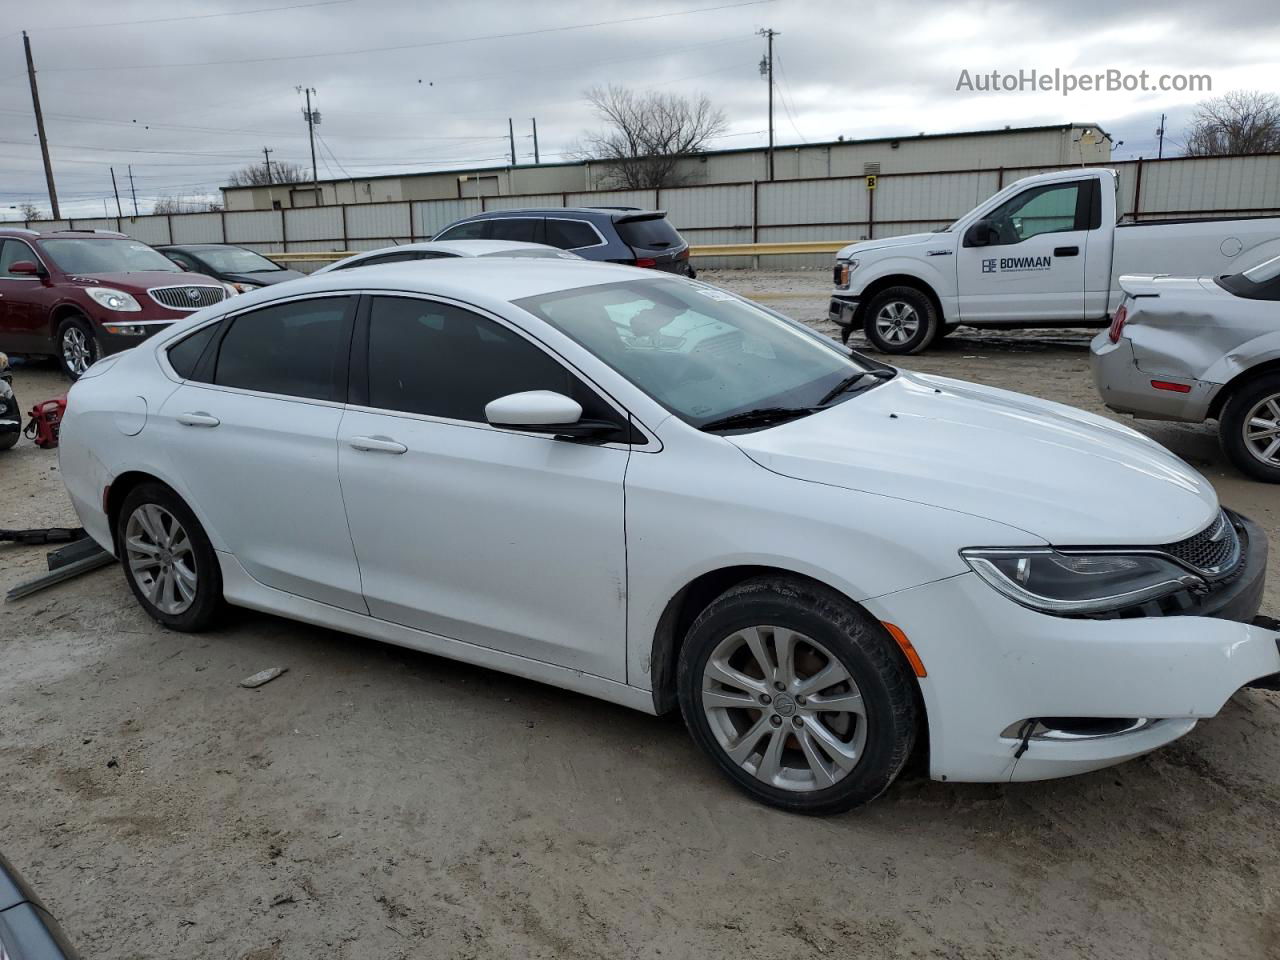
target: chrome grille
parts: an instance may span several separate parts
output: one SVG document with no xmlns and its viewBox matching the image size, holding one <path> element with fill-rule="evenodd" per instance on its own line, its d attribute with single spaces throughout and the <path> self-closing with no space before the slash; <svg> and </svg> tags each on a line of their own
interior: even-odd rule
<svg viewBox="0 0 1280 960">
<path fill-rule="evenodd" d="M 1234 570 L 1241 557 L 1240 539 L 1237 531 L 1224 511 L 1220 511 L 1218 518 L 1206 529 L 1184 540 L 1159 548 L 1182 563 L 1207 576 L 1216 577 L 1225 575 Z"/>
<path fill-rule="evenodd" d="M 152 299 L 159 304 L 170 309 L 190 311 L 196 310 L 218 303 L 226 297 L 226 290 L 220 286 L 198 285 L 183 285 L 166 287 L 152 288 L 148 292 Z"/>
</svg>

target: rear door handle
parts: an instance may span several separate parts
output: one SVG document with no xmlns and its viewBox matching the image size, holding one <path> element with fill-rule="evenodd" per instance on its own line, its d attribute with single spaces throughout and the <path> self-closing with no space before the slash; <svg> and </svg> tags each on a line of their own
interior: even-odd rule
<svg viewBox="0 0 1280 960">
<path fill-rule="evenodd" d="M 1055 256 L 1064 257 L 1073 257 L 1079 254 L 1079 246 L 1067 246 L 1055 248 L 1054 253 Z"/>
<path fill-rule="evenodd" d="M 220 420 L 216 417 L 202 411 L 179 414 L 176 419 L 179 423 L 187 426 L 212 428 L 220 425 Z"/>
<path fill-rule="evenodd" d="M 353 449 L 366 452 L 375 452 L 395 454 L 405 454 L 408 446 L 386 437 L 371 437 L 357 436 L 350 439 L 349 444 Z"/>
</svg>

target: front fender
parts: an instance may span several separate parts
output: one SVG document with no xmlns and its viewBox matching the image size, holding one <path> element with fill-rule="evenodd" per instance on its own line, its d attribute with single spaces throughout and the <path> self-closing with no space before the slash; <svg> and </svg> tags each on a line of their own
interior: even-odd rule
<svg viewBox="0 0 1280 960">
<path fill-rule="evenodd" d="M 862 262 L 850 277 L 850 287 L 848 291 L 835 290 L 836 296 L 855 296 L 861 298 L 869 288 L 888 277 L 908 277 L 918 285 L 928 287 L 937 297 L 942 307 L 943 318 L 949 322 L 956 316 L 955 291 L 955 255 L 941 256 L 926 260 L 910 256 L 896 255 L 871 263 Z M 935 265 L 931 260 L 941 261 L 941 265 Z"/>
</svg>

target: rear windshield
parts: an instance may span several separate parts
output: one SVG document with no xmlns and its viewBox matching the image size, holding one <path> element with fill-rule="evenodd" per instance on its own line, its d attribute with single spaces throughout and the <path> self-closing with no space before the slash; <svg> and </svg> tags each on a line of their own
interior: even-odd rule
<svg viewBox="0 0 1280 960">
<path fill-rule="evenodd" d="M 663 217 L 622 221 L 615 224 L 618 233 L 624 243 L 633 248 L 656 249 L 667 249 L 683 246 L 683 239 L 673 226 Z"/>
<path fill-rule="evenodd" d="M 1217 284 L 1236 296 L 1249 299 L 1276 301 L 1280 300 L 1280 257 L 1275 257 L 1242 273 L 1224 276 L 1217 278 Z"/>
</svg>

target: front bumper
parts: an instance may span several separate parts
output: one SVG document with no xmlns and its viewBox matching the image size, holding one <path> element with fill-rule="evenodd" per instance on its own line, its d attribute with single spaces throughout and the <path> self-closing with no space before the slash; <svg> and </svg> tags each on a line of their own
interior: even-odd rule
<svg viewBox="0 0 1280 960">
<path fill-rule="evenodd" d="M 1176 382 L 1191 388 L 1186 394 L 1152 387 L 1152 380 L 1173 379 L 1155 376 L 1138 368 L 1131 340 L 1123 336 L 1115 343 L 1110 342 L 1109 331 L 1103 330 L 1091 341 L 1091 369 L 1096 390 L 1108 408 L 1116 412 L 1130 414 L 1146 419 L 1199 423 L 1206 419 L 1210 405 L 1220 385 L 1177 377 Z"/>
<path fill-rule="evenodd" d="M 180 318 L 157 320 L 146 320 L 130 322 L 113 317 L 110 321 L 104 322 L 99 321 L 96 325 L 96 333 L 102 356 L 111 355 L 136 346 L 153 336 L 167 329 Z M 108 327 L 141 329 L 140 333 L 112 333 Z"/>
<path fill-rule="evenodd" d="M 829 301 L 828 320 L 844 328 L 853 328 L 859 301 L 857 297 L 833 295 Z"/>
<path fill-rule="evenodd" d="M 1061 618 L 1037 613 L 1005 599 L 972 572 L 863 602 L 874 617 L 900 626 L 920 656 L 928 674 L 919 681 L 928 719 L 931 774 L 935 779 L 982 782 L 1047 779 L 1098 769 L 1148 752 L 1188 732 L 1200 718 L 1213 717 L 1236 691 L 1257 679 L 1280 673 L 1280 632 L 1265 626 L 1212 616 L 1174 616 L 1103 620 Z M 1030 738 L 1024 744 L 1014 731 L 1033 718 L 1133 718 L 1148 721 L 1129 732 L 1072 738 Z M 1232 613 L 1247 614 L 1254 578 L 1265 577 L 1265 558 L 1240 589 Z"/>
</svg>

